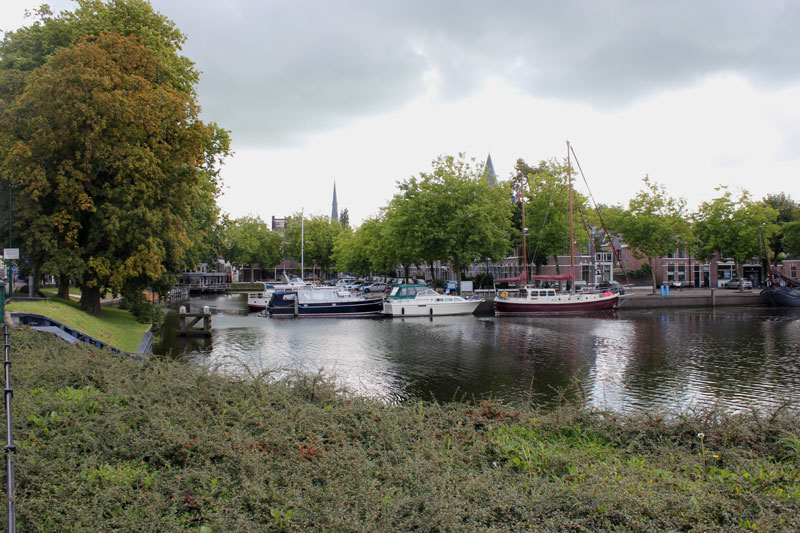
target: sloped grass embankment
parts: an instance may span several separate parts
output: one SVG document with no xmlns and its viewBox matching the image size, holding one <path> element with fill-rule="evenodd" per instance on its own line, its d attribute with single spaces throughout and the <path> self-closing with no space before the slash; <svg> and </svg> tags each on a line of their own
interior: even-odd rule
<svg viewBox="0 0 800 533">
<path fill-rule="evenodd" d="M 101 316 L 94 316 L 81 310 L 79 302 L 52 297 L 52 301 L 31 301 L 11 302 L 6 305 L 7 312 L 21 312 L 38 314 L 46 316 L 131 354 L 136 351 L 149 325 L 140 323 L 128 311 L 104 305 Z"/>
<path fill-rule="evenodd" d="M 621 417 L 568 405 L 547 412 L 519 411 L 497 403 L 414 403 L 392 406 L 346 394 L 318 375 L 279 380 L 224 378 L 181 362 L 153 360 L 140 363 L 86 346 L 74 346 L 22 327 L 12 330 L 15 438 L 19 448 L 16 464 L 18 521 L 21 531 L 338 531 L 606 530 L 629 531 L 662 530 L 800 530 L 800 421 L 796 412 L 785 408 L 769 416 L 728 416 L 712 411 L 664 418 L 657 414 Z"/>
</svg>

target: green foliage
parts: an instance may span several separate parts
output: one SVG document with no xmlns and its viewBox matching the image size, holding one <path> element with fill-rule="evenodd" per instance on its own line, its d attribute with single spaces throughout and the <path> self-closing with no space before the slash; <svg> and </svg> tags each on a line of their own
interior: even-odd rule
<svg viewBox="0 0 800 533">
<path fill-rule="evenodd" d="M 718 197 L 701 205 L 694 218 L 694 235 L 697 259 L 710 259 L 716 252 L 723 258 L 731 258 L 736 262 L 738 276 L 742 278 L 741 265 L 754 257 L 763 257 L 763 248 L 761 237 L 761 230 L 768 239 L 775 231 L 774 221 L 779 211 L 760 202 L 752 201 L 748 192 L 744 190 L 738 198 L 734 198 L 726 186 L 716 189 L 723 194 Z"/>
<path fill-rule="evenodd" d="M 130 292 L 168 281 L 168 274 L 211 254 L 210 236 L 219 214 L 215 204 L 219 189 L 217 167 L 229 149 L 228 134 L 215 125 L 208 126 L 199 121 L 194 89 L 198 75 L 190 61 L 178 53 L 184 38 L 171 22 L 142 0 L 120 0 L 106 3 L 98 0 L 79 0 L 77 11 L 54 16 L 43 9 L 38 23 L 9 34 L 0 46 L 0 163 L 3 178 L 14 190 L 15 234 L 36 268 L 82 285 L 84 310 L 100 313 L 99 296 L 103 289 Z"/>
<path fill-rule="evenodd" d="M 339 221 L 332 221 L 326 216 L 317 215 L 306 218 L 303 223 L 303 214 L 297 214 L 287 220 L 285 251 L 297 262 L 301 262 L 301 251 L 306 266 L 316 265 L 321 268 L 323 277 L 325 272 L 329 270 L 334 263 L 334 247 L 340 234 L 344 232 L 350 232 L 350 228 L 344 228 Z"/>
<path fill-rule="evenodd" d="M 629 277 L 633 278 L 650 279 L 652 276 L 652 269 L 649 263 L 645 262 L 639 269 L 628 271 Z"/>
<path fill-rule="evenodd" d="M 555 161 L 541 161 L 537 167 L 528 166 L 523 159 L 518 159 L 515 168 L 516 174 L 513 180 L 521 185 L 525 199 L 525 224 L 528 229 L 527 245 L 528 261 L 533 263 L 537 269 L 548 262 L 548 257 L 570 253 L 569 178 L 566 162 L 562 164 Z M 576 244 L 582 245 L 588 242 L 588 237 L 582 227 L 581 211 L 587 212 L 587 199 L 573 190 L 573 224 Z M 519 223 L 515 228 L 515 242 L 522 250 L 521 215 Z"/>
<path fill-rule="evenodd" d="M 795 221 L 786 224 L 781 228 L 782 248 L 788 253 L 794 255 L 800 255 L 800 221 Z"/>
<path fill-rule="evenodd" d="M 473 277 L 474 289 L 489 289 L 493 288 L 494 284 L 494 279 L 492 275 L 488 273 L 478 273 Z"/>
<path fill-rule="evenodd" d="M 14 396 L 18 524 L 21 531 L 104 531 L 133 529 L 151 531 L 259 531 L 280 528 L 293 531 L 394 531 L 398 530 L 495 531 L 563 530 L 566 526 L 581 531 L 731 531 L 749 525 L 767 531 L 800 529 L 797 447 L 798 412 L 787 408 L 762 415 L 729 415 L 713 411 L 625 416 L 591 411 L 569 404 L 547 411 L 515 408 L 496 402 L 435 404 L 423 401 L 396 405 L 361 398 L 340 389 L 325 375 L 297 375 L 274 381 L 267 375 L 231 380 L 187 364 L 159 359 L 140 363 L 85 346 L 73 346 L 45 334 L 20 328 L 12 330 L 15 384 Z"/>
<path fill-rule="evenodd" d="M 224 256 L 231 263 L 240 267 L 257 264 L 262 268 L 271 268 L 280 263 L 283 258 L 281 251 L 282 243 L 282 238 L 280 234 L 269 229 L 268 224 L 261 220 L 260 217 L 247 216 L 227 222 L 224 232 Z"/>
<path fill-rule="evenodd" d="M 433 163 L 433 170 L 400 183 L 400 192 L 394 196 L 386 212 L 389 241 L 396 251 L 397 263 L 407 265 L 425 261 L 430 264 L 437 260 L 452 262 L 460 280 L 461 269 L 472 262 L 505 257 L 509 247 L 508 237 L 510 230 L 511 215 L 510 190 L 507 183 L 490 187 L 481 167 L 472 160 L 467 160 L 463 153 L 458 156 L 440 156 Z"/>
<path fill-rule="evenodd" d="M 137 321 L 144 324 L 152 324 L 155 331 L 159 329 L 164 320 L 164 312 L 140 296 L 139 298 L 125 299 L 120 307 L 129 311 L 132 315 L 136 317 Z"/>
<path fill-rule="evenodd" d="M 635 256 L 646 257 L 651 265 L 659 258 L 676 251 L 681 244 L 687 241 L 689 233 L 689 226 L 686 220 L 685 200 L 669 197 L 663 185 L 652 182 L 648 176 L 643 179 L 644 187 L 629 203 L 628 209 L 621 212 L 603 212 L 604 217 L 608 214 L 609 222 L 621 233 L 624 240 L 632 249 Z M 653 270 L 651 279 L 654 293 L 657 289 L 655 272 Z"/>
<path fill-rule="evenodd" d="M 394 267 L 400 262 L 394 244 L 389 235 L 389 225 L 385 216 L 381 216 L 366 219 L 354 232 L 348 231 L 343 231 L 337 236 L 333 252 L 333 261 L 338 271 L 349 272 L 359 276 L 375 273 L 387 274 L 393 271 Z"/>
</svg>

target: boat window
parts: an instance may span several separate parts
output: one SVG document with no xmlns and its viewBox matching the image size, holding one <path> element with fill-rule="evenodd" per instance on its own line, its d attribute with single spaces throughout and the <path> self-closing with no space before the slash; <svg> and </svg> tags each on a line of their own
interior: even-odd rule
<svg viewBox="0 0 800 533">
<path fill-rule="evenodd" d="M 556 294 L 555 290 L 548 290 L 547 292 L 547 296 L 556 296 Z"/>
<path fill-rule="evenodd" d="M 400 288 L 401 287 L 393 287 L 391 291 L 390 296 L 397 296 L 399 292 Z"/>
</svg>

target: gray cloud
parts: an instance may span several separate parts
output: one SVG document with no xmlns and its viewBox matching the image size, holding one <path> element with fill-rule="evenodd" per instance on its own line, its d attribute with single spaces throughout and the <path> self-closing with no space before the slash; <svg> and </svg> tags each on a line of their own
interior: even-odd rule
<svg viewBox="0 0 800 533">
<path fill-rule="evenodd" d="M 479 88 L 488 76 L 501 76 L 533 96 L 570 99 L 598 107 L 621 107 L 658 92 L 688 86 L 715 74 L 738 73 L 757 86 L 778 87 L 798 80 L 797 56 L 800 49 L 800 4 L 786 0 L 673 0 L 669 2 L 615 1 L 443 1 L 421 0 L 303 1 L 251 0 L 225 1 L 153 0 L 154 7 L 172 19 L 190 38 L 184 51 L 203 72 L 199 91 L 205 118 L 232 130 L 238 146 L 284 146 L 294 144 L 311 132 L 329 128 L 372 114 L 399 109 L 424 92 L 423 75 L 431 69 L 439 73 L 441 99 L 464 97 Z"/>
</svg>

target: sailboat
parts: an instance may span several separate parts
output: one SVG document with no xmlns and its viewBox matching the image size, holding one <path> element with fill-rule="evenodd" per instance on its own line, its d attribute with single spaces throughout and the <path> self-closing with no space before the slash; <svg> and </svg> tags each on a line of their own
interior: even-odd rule
<svg viewBox="0 0 800 533">
<path fill-rule="evenodd" d="M 762 226 L 759 230 L 765 258 L 767 265 L 769 275 L 766 288 L 761 291 L 761 295 L 766 301 L 770 305 L 781 307 L 800 307 L 800 279 L 793 278 L 784 274 L 775 267 L 771 265 Z"/>
<path fill-rule="evenodd" d="M 770 305 L 782 307 L 800 307 L 800 280 L 785 275 L 774 267 L 770 267 L 770 279 L 767 287 L 761 293 Z M 775 278 L 780 279 L 777 282 Z"/>
<path fill-rule="evenodd" d="M 611 292 L 575 292 L 575 285 L 573 203 L 573 195 L 569 141 L 567 141 L 567 165 L 569 192 L 570 236 L 570 268 L 565 274 L 553 275 L 534 275 L 532 280 L 551 281 L 571 281 L 569 292 L 527 284 L 527 257 L 525 236 L 527 228 L 523 228 L 523 255 L 525 264 L 519 277 L 499 279 L 495 282 L 520 283 L 524 285 L 517 289 L 505 289 L 496 292 L 494 303 L 495 315 L 518 315 L 531 314 L 554 315 L 566 313 L 581 313 L 614 310 L 618 306 L 619 295 Z M 523 226 L 525 226 L 524 218 L 525 208 L 523 203 Z"/>
</svg>

